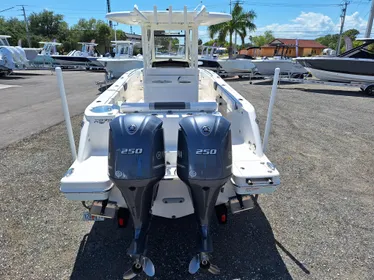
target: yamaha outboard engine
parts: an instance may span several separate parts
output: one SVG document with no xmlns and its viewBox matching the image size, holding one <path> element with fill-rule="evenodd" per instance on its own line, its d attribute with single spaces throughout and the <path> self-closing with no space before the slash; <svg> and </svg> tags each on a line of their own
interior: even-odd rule
<svg viewBox="0 0 374 280">
<path fill-rule="evenodd" d="M 125 273 L 124 279 L 131 279 L 143 270 L 149 276 L 153 276 L 155 271 L 152 263 L 149 258 L 145 257 L 147 234 L 150 225 L 151 209 L 159 181 L 164 177 L 165 173 L 164 144 L 164 139 L 162 122 L 158 117 L 147 115 L 130 114 L 117 117 L 110 122 L 109 141 L 109 155 L 108 159 L 109 175 L 111 179 L 121 192 L 126 202 L 132 217 L 134 226 L 134 238 L 130 247 L 127 253 L 134 258 L 134 263 L 131 269 Z"/>
<path fill-rule="evenodd" d="M 184 118 L 180 121 L 180 127 L 178 137 L 178 147 L 177 172 L 180 179 L 189 187 L 193 202 L 195 213 L 198 220 L 200 230 L 199 247 L 199 254 L 194 257 L 190 263 L 189 272 L 192 274 L 196 273 L 200 267 L 206 269 L 212 273 L 219 274 L 219 269 L 210 263 L 207 253 L 213 251 L 209 228 L 210 223 L 215 206 L 220 190 L 232 174 L 231 168 L 232 162 L 232 152 L 230 122 L 223 117 L 211 115 L 198 115 Z"/>
</svg>

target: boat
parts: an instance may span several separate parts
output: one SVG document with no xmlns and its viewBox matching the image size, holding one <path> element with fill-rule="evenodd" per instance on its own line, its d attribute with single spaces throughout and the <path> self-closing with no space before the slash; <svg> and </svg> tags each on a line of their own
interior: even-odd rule
<svg viewBox="0 0 374 280">
<path fill-rule="evenodd" d="M 55 41 L 55 40 L 53 41 L 43 41 L 39 42 L 40 46 L 41 44 L 42 46 L 41 50 L 37 53 L 37 55 L 34 59 L 30 60 L 31 65 L 37 67 L 41 66 L 46 67 L 52 67 L 58 64 L 56 62 L 52 57 L 52 55 L 57 55 L 59 54 L 56 49 L 56 47 L 62 45 L 62 44 Z M 34 52 L 31 49 L 30 52 Z"/>
<path fill-rule="evenodd" d="M 328 56 L 302 57 L 295 58 L 297 61 L 306 68 L 306 70 L 312 74 L 316 78 L 323 81 L 351 83 L 361 83 L 374 84 L 374 52 L 367 47 L 374 45 L 374 38 L 363 38 L 361 39 L 355 39 L 363 42 L 363 44 L 357 47 L 347 51 L 337 56 Z"/>
<path fill-rule="evenodd" d="M 273 75 L 276 68 L 280 68 L 281 74 L 283 75 L 287 75 L 292 77 L 301 76 L 308 72 L 301 64 L 294 60 L 288 58 L 278 57 L 269 58 L 265 58 L 255 59 L 251 60 L 255 65 L 257 69 L 255 74 L 266 76 L 270 76 Z"/>
<path fill-rule="evenodd" d="M 24 69 L 28 66 L 28 61 L 26 55 L 24 51 L 21 47 L 17 46 L 10 46 L 8 39 L 12 37 L 8 35 L 0 35 L 0 75 L 6 75 L 10 73 L 15 70 L 19 70 Z"/>
<path fill-rule="evenodd" d="M 187 11 L 186 5 L 182 11 L 174 11 L 171 6 L 166 10 L 140 11 L 136 5 L 132 11 L 107 13 L 106 19 L 125 24 L 140 25 L 142 32 L 143 68 L 130 70 L 124 74 L 86 108 L 83 119 L 77 156 L 75 152 L 74 139 L 70 131 L 69 136 L 74 162 L 60 181 L 60 190 L 68 200 L 93 201 L 92 204 L 83 203 L 89 210 L 84 217 L 88 220 L 117 219 L 119 227 L 125 227 L 128 217 L 132 218 L 134 235 L 127 253 L 134 259 L 131 268 L 125 272 L 124 279 L 130 279 L 143 272 L 149 277 L 155 274 L 154 264 L 146 253 L 147 246 L 146 241 L 152 215 L 174 220 L 194 213 L 199 229 L 197 250 L 188 267 L 189 273 L 194 274 L 201 269 L 217 275 L 221 270 L 211 262 L 213 246 L 210 226 L 215 212 L 221 225 L 227 222 L 228 204 L 233 213 L 240 213 L 251 208 L 258 194 L 273 193 L 280 185 L 280 174 L 264 153 L 266 144 L 262 145 L 258 122 L 253 105 L 242 96 L 213 71 L 199 67 L 198 56 L 199 26 L 208 26 L 232 20 L 230 14 L 207 11 L 204 5 L 199 10 Z M 158 30 L 168 30 L 171 40 L 184 42 L 190 48 L 185 48 L 184 56 L 158 57 L 156 51 Z M 61 91 L 62 77 L 61 69 L 56 69 Z M 70 119 L 67 112 L 65 119 L 68 123 Z"/>
<path fill-rule="evenodd" d="M 251 59 L 252 63 L 256 66 L 256 71 L 255 75 L 268 76 L 272 76 L 276 68 L 280 68 L 281 75 L 286 75 L 292 77 L 300 77 L 307 73 L 307 70 L 300 64 L 295 60 L 285 56 L 288 52 L 289 46 L 285 45 L 276 45 L 274 52 L 274 57 L 258 57 L 254 58 L 249 56 L 248 59 Z M 255 54 L 257 50 L 262 49 L 259 47 L 250 47 L 246 49 L 248 50 L 253 49 Z"/>
<path fill-rule="evenodd" d="M 22 47 L 22 41 L 20 38 L 18 41 L 18 46 L 22 48 L 25 53 L 26 57 L 29 62 L 33 61 L 42 50 L 42 48 L 30 48 L 32 47 L 26 48 L 28 47 Z"/>
<path fill-rule="evenodd" d="M 70 51 L 67 55 L 62 55 L 56 54 L 51 56 L 55 61 L 57 63 L 63 67 L 73 67 L 82 66 L 88 68 L 103 68 L 100 62 L 96 61 L 100 56 L 100 55 L 95 48 L 98 44 L 93 41 L 91 42 L 77 42 L 82 45 L 81 50 L 74 50 Z"/>
<path fill-rule="evenodd" d="M 215 46 L 202 46 L 201 56 L 199 57 L 200 67 L 204 68 L 209 69 L 218 73 L 222 76 L 244 76 L 253 74 L 253 70 L 257 67 L 251 62 L 251 60 L 239 58 L 231 58 L 223 59 L 219 58 L 218 53 L 220 48 Z"/>
<path fill-rule="evenodd" d="M 130 70 L 143 67 L 143 60 L 141 55 L 135 56 L 133 54 L 134 42 L 130 41 L 118 40 L 116 41 L 111 41 L 114 45 L 114 57 L 107 57 L 99 58 L 98 62 L 102 64 L 105 68 L 109 79 L 116 79 L 120 77 L 125 73 Z"/>
<path fill-rule="evenodd" d="M 42 48 L 27 48 L 23 47 L 22 49 L 23 49 L 26 55 L 27 60 L 29 60 L 31 62 L 36 59 L 38 55 L 42 50 Z"/>
</svg>

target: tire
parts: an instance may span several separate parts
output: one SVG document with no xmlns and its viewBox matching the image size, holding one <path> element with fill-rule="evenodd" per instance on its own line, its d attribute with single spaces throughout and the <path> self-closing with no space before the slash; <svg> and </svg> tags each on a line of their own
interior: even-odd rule
<svg viewBox="0 0 374 280">
<path fill-rule="evenodd" d="M 370 85 L 365 89 L 365 93 L 369 96 L 374 96 L 374 85 Z"/>
</svg>

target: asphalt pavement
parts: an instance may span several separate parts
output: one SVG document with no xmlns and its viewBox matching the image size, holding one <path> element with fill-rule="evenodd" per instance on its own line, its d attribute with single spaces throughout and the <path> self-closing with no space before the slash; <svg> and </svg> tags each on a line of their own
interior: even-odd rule
<svg viewBox="0 0 374 280">
<path fill-rule="evenodd" d="M 1 100 L 0 105 L 0 149 L 8 145 L 32 134 L 37 133 L 64 120 L 57 79 L 54 71 L 46 70 L 33 71 L 18 71 L 7 77 L 0 78 L 0 96 Z M 104 80 L 104 72 L 64 71 L 63 73 L 67 98 L 69 103 L 69 107 L 71 116 L 82 113 L 87 106 L 92 102 L 98 88 L 94 82 Z"/>
</svg>

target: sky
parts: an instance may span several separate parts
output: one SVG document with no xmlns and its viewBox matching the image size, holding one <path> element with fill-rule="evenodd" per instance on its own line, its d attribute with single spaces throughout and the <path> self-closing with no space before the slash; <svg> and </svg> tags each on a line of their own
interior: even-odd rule
<svg viewBox="0 0 374 280">
<path fill-rule="evenodd" d="M 295 0 L 285 0 L 281 1 L 273 0 L 240 0 L 245 10 L 255 10 L 257 17 L 254 22 L 257 26 L 257 30 L 249 35 L 260 35 L 267 30 L 272 30 L 276 38 L 288 38 L 311 39 L 333 33 L 338 33 L 340 26 L 340 18 L 343 1 L 335 0 L 311 0 L 307 1 Z M 59 1 L 49 0 L 0 0 L 0 11 L 7 9 L 16 5 L 25 5 L 26 13 L 38 12 L 45 9 L 64 15 L 66 21 L 71 25 L 75 24 L 80 18 L 84 18 L 88 19 L 92 17 L 99 19 L 105 20 L 106 8 L 106 0 L 63 0 Z M 365 32 L 371 4 L 370 0 L 351 0 L 348 6 L 344 30 L 355 28 L 359 30 L 362 37 Z M 111 11 L 118 11 L 132 10 L 135 3 L 137 4 L 140 10 L 152 10 L 156 2 L 158 9 L 166 9 L 169 5 L 173 5 L 173 10 L 182 10 L 184 5 L 183 1 L 173 0 L 159 0 L 155 1 L 143 0 L 111 0 Z M 224 12 L 230 12 L 230 0 L 205 0 L 203 1 L 191 0 L 186 1 L 188 10 L 192 10 L 201 2 L 207 7 L 207 11 Z M 22 19 L 22 13 L 19 6 L 14 8 L 0 13 L 0 16 L 9 17 L 17 17 Z M 200 37 L 204 42 L 210 39 L 206 29 L 200 29 Z M 130 32 L 130 26 L 120 24 L 117 28 L 124 30 L 126 32 Z M 134 25 L 133 31 L 138 33 L 140 29 Z"/>
</svg>

